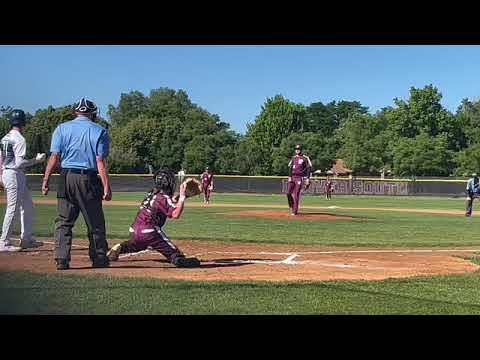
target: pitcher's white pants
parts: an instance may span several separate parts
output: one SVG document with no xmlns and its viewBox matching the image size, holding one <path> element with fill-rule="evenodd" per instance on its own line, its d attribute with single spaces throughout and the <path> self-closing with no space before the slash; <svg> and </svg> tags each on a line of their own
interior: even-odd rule
<svg viewBox="0 0 480 360">
<path fill-rule="evenodd" d="M 32 197 L 27 185 L 26 175 L 21 171 L 8 169 L 4 169 L 2 176 L 2 181 L 4 185 L 7 198 L 7 203 L 0 241 L 0 245 L 10 245 L 10 237 L 15 220 L 17 220 L 20 212 L 21 228 L 21 241 L 32 242 L 32 233 L 33 229 L 34 213 Z"/>
</svg>

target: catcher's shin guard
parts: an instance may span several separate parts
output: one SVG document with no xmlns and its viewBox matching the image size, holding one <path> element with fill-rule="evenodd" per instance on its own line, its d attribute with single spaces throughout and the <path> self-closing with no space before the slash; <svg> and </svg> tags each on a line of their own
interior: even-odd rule
<svg viewBox="0 0 480 360">
<path fill-rule="evenodd" d="M 189 268 L 198 267 L 200 266 L 200 262 L 197 258 L 193 257 L 189 258 L 182 256 L 177 256 L 174 261 L 174 265 L 178 267 L 185 268 Z"/>
</svg>

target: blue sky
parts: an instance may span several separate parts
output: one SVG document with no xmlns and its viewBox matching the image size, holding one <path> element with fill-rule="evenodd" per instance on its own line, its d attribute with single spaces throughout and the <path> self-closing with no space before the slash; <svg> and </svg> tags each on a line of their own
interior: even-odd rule
<svg viewBox="0 0 480 360">
<path fill-rule="evenodd" d="M 454 112 L 463 98 L 478 99 L 480 94 L 480 46 L 322 46 L 125 46 L 99 46 L 0 46 L 0 105 L 11 105 L 33 113 L 40 108 L 65 105 L 85 96 L 95 101 L 105 116 L 108 104 L 117 104 L 121 93 L 138 90 L 148 95 L 150 90 L 161 87 L 186 90 L 193 102 L 231 123 L 231 128 L 244 134 L 246 122 L 253 122 L 266 98 L 281 94 L 293 101 L 308 104 L 319 101 L 326 103 L 333 100 L 358 100 L 373 112 L 385 106 L 392 105 L 393 97 L 407 98 L 410 86 L 422 87 L 430 83 L 438 87 L 443 95 L 442 105 Z"/>
</svg>

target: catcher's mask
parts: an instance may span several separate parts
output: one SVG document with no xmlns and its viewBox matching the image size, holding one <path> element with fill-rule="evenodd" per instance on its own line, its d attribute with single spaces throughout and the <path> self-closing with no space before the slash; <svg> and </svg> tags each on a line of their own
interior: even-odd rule
<svg viewBox="0 0 480 360">
<path fill-rule="evenodd" d="M 172 196 L 174 192 L 176 183 L 175 178 L 174 172 L 170 170 L 166 170 L 160 169 L 162 170 L 157 170 L 154 174 L 153 178 L 154 182 L 154 187 L 159 191 L 167 195 Z"/>
</svg>

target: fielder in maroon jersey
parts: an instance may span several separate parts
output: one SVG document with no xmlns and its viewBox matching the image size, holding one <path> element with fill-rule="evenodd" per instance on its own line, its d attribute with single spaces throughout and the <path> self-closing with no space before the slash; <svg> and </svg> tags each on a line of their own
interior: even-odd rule
<svg viewBox="0 0 480 360">
<path fill-rule="evenodd" d="M 178 267 L 196 267 L 200 266 L 200 261 L 196 258 L 186 258 L 179 248 L 173 244 L 165 233 L 162 228 L 168 218 L 178 219 L 181 215 L 183 211 L 185 198 L 185 182 L 180 185 L 178 202 L 174 202 L 172 198 L 175 187 L 175 176 L 173 172 L 164 170 L 160 170 L 154 173 L 154 187 L 146 196 L 142 202 L 139 210 L 133 223 L 130 227 L 130 240 L 117 244 L 111 248 L 107 255 L 110 261 L 117 261 L 120 254 L 138 252 L 151 248 L 161 253 L 173 264 Z"/>
<path fill-rule="evenodd" d="M 331 194 L 333 191 L 333 184 L 331 180 L 327 177 L 324 187 L 324 192 L 327 200 L 331 200 Z"/>
<path fill-rule="evenodd" d="M 214 188 L 213 178 L 213 174 L 208 166 L 205 169 L 204 173 L 201 174 L 200 179 L 201 177 L 202 186 L 204 194 L 204 203 L 208 204 L 210 200 L 210 195 Z"/>
<path fill-rule="evenodd" d="M 302 153 L 302 149 L 301 145 L 295 145 L 295 156 L 290 161 L 288 165 L 289 169 L 288 188 L 287 197 L 289 206 L 292 215 L 297 215 L 300 201 L 301 191 L 304 186 L 309 186 L 312 166 L 310 159 Z"/>
</svg>

